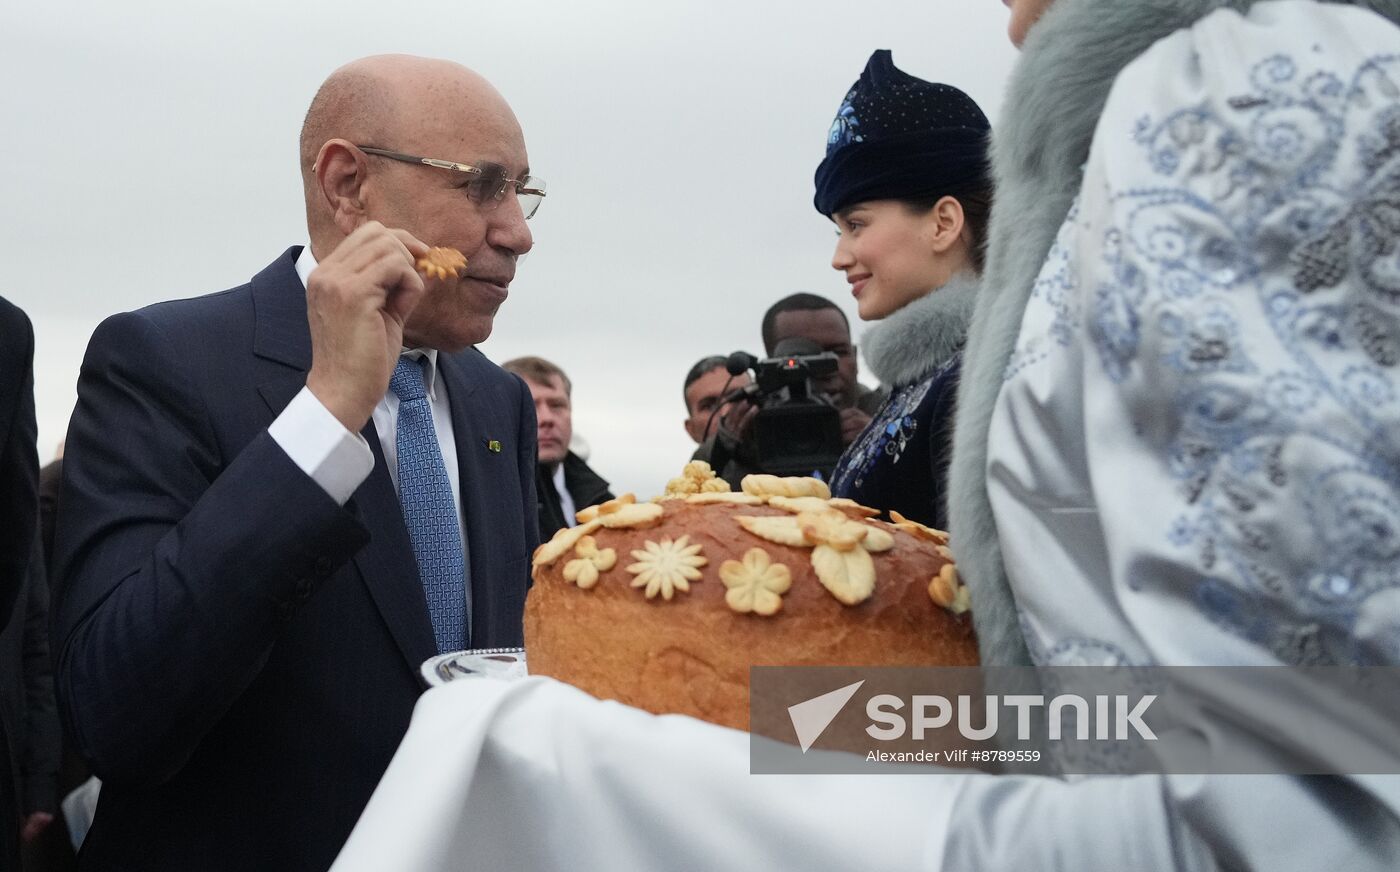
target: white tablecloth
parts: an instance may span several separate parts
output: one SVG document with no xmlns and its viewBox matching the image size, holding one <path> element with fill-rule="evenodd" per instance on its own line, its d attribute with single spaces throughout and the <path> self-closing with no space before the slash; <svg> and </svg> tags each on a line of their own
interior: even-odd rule
<svg viewBox="0 0 1400 872">
<path fill-rule="evenodd" d="M 655 716 L 615 703 L 599 701 L 571 687 L 543 677 L 508 682 L 474 677 L 428 691 L 419 702 L 408 734 L 331 872 L 442 872 L 446 870 L 764 870 L 906 870 L 938 868 L 953 804 L 968 777 L 960 774 L 859 776 L 749 775 L 749 735 L 680 716 Z"/>
</svg>

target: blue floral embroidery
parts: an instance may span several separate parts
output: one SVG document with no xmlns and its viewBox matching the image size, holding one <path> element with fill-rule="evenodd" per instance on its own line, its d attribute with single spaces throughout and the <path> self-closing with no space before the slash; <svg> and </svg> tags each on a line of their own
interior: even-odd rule
<svg viewBox="0 0 1400 872">
<path fill-rule="evenodd" d="M 1099 284 L 1094 291 L 1088 327 L 1089 335 L 1097 350 L 1105 370 L 1114 381 L 1120 381 L 1126 376 L 1128 363 L 1136 356 L 1140 337 L 1139 307 L 1146 292 L 1143 273 L 1123 257 L 1123 237 L 1118 229 L 1111 229 L 1104 234 L 1103 260 L 1109 267 L 1109 281 Z"/>
<path fill-rule="evenodd" d="M 1076 263 L 1071 256 L 1071 248 L 1078 221 L 1080 202 L 1076 199 L 1047 257 L 1046 263 L 1032 288 L 1027 308 L 1049 307 L 1050 320 L 1044 334 L 1021 339 L 1004 369 L 1003 382 L 1008 381 L 1021 371 L 1044 360 L 1054 347 L 1069 347 L 1077 336 L 1080 320 L 1078 311 L 1079 283 Z"/>
<path fill-rule="evenodd" d="M 1135 665 L 1126 652 L 1121 647 L 1102 640 L 1086 638 L 1072 638 L 1059 641 L 1047 649 L 1038 648 L 1033 652 L 1035 661 L 1040 665 L 1061 667 L 1074 666 L 1118 667 Z"/>
<path fill-rule="evenodd" d="M 831 484 L 833 492 L 844 493 L 863 486 L 866 477 L 881 463 L 896 464 L 917 432 L 918 422 L 914 416 L 935 382 L 959 361 L 955 356 L 923 380 L 895 388 L 872 422 L 845 451 L 837 465 Z"/>
<path fill-rule="evenodd" d="M 829 153 L 835 149 L 852 142 L 862 142 L 863 138 L 859 131 L 859 120 L 850 101 L 850 93 L 840 108 L 829 130 L 827 151 Z"/>
<path fill-rule="evenodd" d="M 1238 316 L 1224 301 L 1213 299 L 1201 305 L 1177 307 L 1169 304 L 1162 308 L 1157 324 L 1163 339 L 1161 362 L 1179 374 L 1200 374 L 1212 372 L 1252 373 L 1256 369 L 1243 353 Z"/>
<path fill-rule="evenodd" d="M 1248 94 L 1136 122 L 1131 134 L 1161 185 L 1112 193 L 1121 226 L 1111 229 L 1102 254 L 1102 279 L 1084 315 L 1087 336 L 1108 379 L 1164 391 L 1175 409 L 1164 449 L 1184 507 L 1165 533 L 1170 544 L 1196 554 L 1196 603 L 1214 622 L 1289 663 L 1379 662 L 1400 638 L 1400 628 L 1388 623 L 1357 635 L 1358 621 L 1379 621 L 1375 598 L 1400 595 L 1400 268 L 1400 54 L 1372 58 L 1347 79 L 1325 71 L 1305 74 L 1297 60 L 1280 53 L 1255 65 Z"/>
</svg>

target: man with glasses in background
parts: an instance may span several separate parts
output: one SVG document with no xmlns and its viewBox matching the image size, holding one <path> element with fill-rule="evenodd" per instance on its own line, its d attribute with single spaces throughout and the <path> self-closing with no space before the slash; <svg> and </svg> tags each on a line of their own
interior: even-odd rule
<svg viewBox="0 0 1400 872">
<path fill-rule="evenodd" d="M 105 784 L 80 862 L 88 869 L 319 870 L 329 867 L 398 745 L 420 690 L 419 665 L 442 651 L 519 645 L 530 556 L 538 541 L 534 484 L 536 427 L 530 390 L 474 350 L 486 337 L 532 236 L 526 222 L 540 203 L 545 185 L 530 175 L 523 135 L 511 108 L 487 81 L 456 63 L 381 55 L 354 62 L 333 73 L 314 97 L 300 137 L 309 247 L 293 247 L 241 288 L 115 316 L 98 328 L 87 351 L 69 437 L 58 541 L 57 683 L 63 712 L 78 747 Z M 454 247 L 468 259 L 459 276 L 421 275 L 414 264 L 431 246 Z"/>
</svg>

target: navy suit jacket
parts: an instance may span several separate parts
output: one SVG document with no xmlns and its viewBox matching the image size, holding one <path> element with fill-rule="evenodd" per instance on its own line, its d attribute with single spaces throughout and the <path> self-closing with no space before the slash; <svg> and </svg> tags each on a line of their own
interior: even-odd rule
<svg viewBox="0 0 1400 872">
<path fill-rule="evenodd" d="M 32 369 L 34 339 L 31 324 L 22 311 L 0 297 L 0 628 L 7 624 L 29 572 L 37 534 L 38 506 L 38 473 Z M 18 868 L 19 810 L 16 801 L 7 735 L 23 734 L 23 723 L 7 722 L 0 716 L 0 869 Z"/>
<path fill-rule="evenodd" d="M 371 421 L 363 432 L 376 457 L 375 469 L 343 509 L 292 462 L 266 429 L 303 385 L 312 359 L 304 289 L 293 267 L 300 248 L 292 248 L 248 284 L 219 294 L 162 304 L 110 318 L 94 333 L 83 366 L 67 445 L 57 540 L 57 680 L 60 708 L 81 752 L 104 782 L 97 814 L 80 857 L 83 868 L 109 870 L 322 870 L 331 864 L 393 754 L 422 687 L 418 666 L 437 651 L 402 512 Z M 437 358 L 453 414 L 472 581 L 472 638 L 474 647 L 520 646 L 530 556 L 538 541 L 534 484 L 535 420 L 530 393 L 522 382 L 471 350 Z"/>
</svg>

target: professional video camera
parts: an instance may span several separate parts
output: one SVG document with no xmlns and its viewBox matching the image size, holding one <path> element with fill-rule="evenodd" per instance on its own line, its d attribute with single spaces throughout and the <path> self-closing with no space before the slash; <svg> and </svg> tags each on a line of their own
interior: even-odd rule
<svg viewBox="0 0 1400 872">
<path fill-rule="evenodd" d="M 838 361 L 834 353 L 824 351 L 815 343 L 805 338 L 793 337 L 779 343 L 772 358 L 760 360 L 744 352 L 736 352 L 727 359 L 727 369 L 734 377 L 752 369 L 754 376 L 752 384 L 724 399 L 728 402 L 745 399 L 758 405 L 759 409 L 745 438 L 741 452 L 751 457 L 762 472 L 778 475 L 810 475 L 816 472 L 827 477 L 842 453 L 840 414 L 827 395 L 814 389 L 813 382 L 837 371 Z"/>
</svg>

